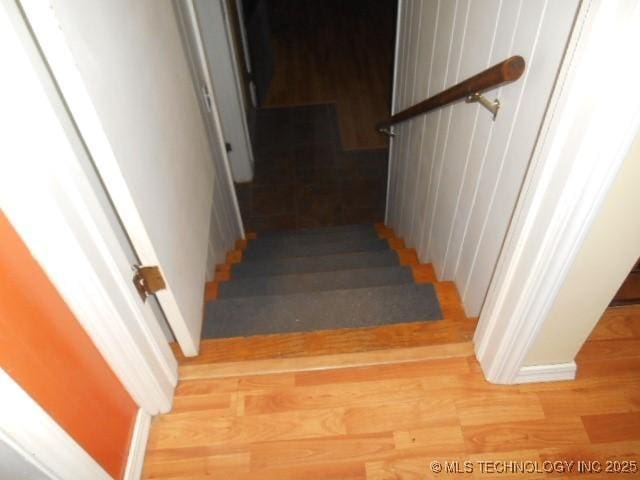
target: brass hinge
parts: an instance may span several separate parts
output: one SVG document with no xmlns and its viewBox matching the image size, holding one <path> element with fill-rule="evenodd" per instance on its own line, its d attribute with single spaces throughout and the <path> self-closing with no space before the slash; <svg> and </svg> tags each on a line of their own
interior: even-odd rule
<svg viewBox="0 0 640 480">
<path fill-rule="evenodd" d="M 158 266 L 146 266 L 134 265 L 133 268 L 134 272 L 133 283 L 143 302 L 146 301 L 147 297 L 154 294 L 158 291 L 165 289 L 166 285 Z"/>
</svg>

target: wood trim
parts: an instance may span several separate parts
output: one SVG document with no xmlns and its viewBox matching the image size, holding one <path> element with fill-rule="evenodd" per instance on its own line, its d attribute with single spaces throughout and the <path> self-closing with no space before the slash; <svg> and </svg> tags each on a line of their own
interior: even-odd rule
<svg viewBox="0 0 640 480">
<path fill-rule="evenodd" d="M 575 362 L 560 364 L 525 366 L 521 368 L 514 382 L 518 384 L 573 380 L 576 378 L 577 370 L 577 366 Z"/>
<path fill-rule="evenodd" d="M 602 0 L 593 0 L 581 4 L 567 50 L 522 190 L 485 303 L 475 335 L 476 353 L 488 380 L 495 383 L 515 383 L 526 359 L 592 223 L 626 156 L 629 147 L 640 126 L 640 98 L 628 96 L 627 92 L 640 82 L 640 67 L 624 62 L 640 42 L 640 5 L 616 6 Z M 609 67 L 617 69 L 617 75 L 613 83 L 607 72 Z M 593 97 L 593 91 L 610 91 L 607 97 Z"/>
<path fill-rule="evenodd" d="M 206 283 L 205 286 L 205 302 L 213 301 L 218 298 L 219 288 L 219 284 L 230 280 L 233 265 L 242 261 L 243 253 L 249 245 L 249 241 L 254 241 L 257 237 L 256 232 L 249 232 L 244 239 L 236 240 L 235 248 L 227 253 L 225 264 L 216 265 L 214 280 Z"/>
<path fill-rule="evenodd" d="M 393 229 L 382 223 L 377 223 L 373 226 L 381 239 L 386 239 L 391 249 L 395 251 L 398 256 L 399 262 L 402 266 L 407 266 L 411 267 L 414 274 L 414 279 L 417 273 L 420 275 L 425 275 L 427 271 L 426 269 L 429 268 L 433 270 L 432 264 L 421 264 L 416 251 L 414 248 L 407 248 L 403 239 L 396 236 Z M 436 281 L 435 276 L 435 272 L 433 272 L 434 283 Z"/>
<path fill-rule="evenodd" d="M 61 479 L 81 478 L 103 480 L 111 479 L 110 475 L 61 427 L 4 371 L 0 368 L 0 390 L 2 394 L 2 408 L 0 408 L 0 436 L 22 453 L 25 459 L 52 478 Z"/>
<path fill-rule="evenodd" d="M 139 410 L 136 419 L 130 443 L 128 458 L 123 478 L 125 480 L 139 480 L 141 477 L 149 435 L 151 427 L 151 416 L 142 410 Z"/>
<path fill-rule="evenodd" d="M 279 373 L 311 371 L 413 362 L 454 357 L 465 357 L 473 355 L 473 347 L 471 342 L 464 342 L 420 347 L 400 348 L 362 352 L 328 355 L 232 362 L 227 362 L 180 366 L 180 380 L 206 379 L 251 375 L 259 375 Z"/>
<path fill-rule="evenodd" d="M 525 69 L 525 61 L 523 57 L 515 55 L 455 85 L 392 116 L 388 119 L 377 124 L 376 129 L 381 130 L 457 101 L 465 98 L 470 94 L 483 92 L 517 80 L 521 77 Z"/>
</svg>

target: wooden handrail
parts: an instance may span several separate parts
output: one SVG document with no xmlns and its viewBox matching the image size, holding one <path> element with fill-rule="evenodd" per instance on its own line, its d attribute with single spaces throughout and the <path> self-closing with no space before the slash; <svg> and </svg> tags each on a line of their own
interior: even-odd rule
<svg viewBox="0 0 640 480">
<path fill-rule="evenodd" d="M 491 67 L 431 97 L 396 114 L 376 125 L 377 130 L 384 130 L 395 124 L 399 123 L 469 96 L 475 93 L 479 93 L 506 83 L 514 81 L 520 78 L 525 68 L 525 60 L 520 56 L 513 56 Z"/>
</svg>

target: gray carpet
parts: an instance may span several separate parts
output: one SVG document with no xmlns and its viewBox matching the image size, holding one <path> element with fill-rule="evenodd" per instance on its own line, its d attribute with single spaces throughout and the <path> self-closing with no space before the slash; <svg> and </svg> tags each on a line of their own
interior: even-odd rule
<svg viewBox="0 0 640 480">
<path fill-rule="evenodd" d="M 317 256 L 364 251 L 370 251 L 387 250 L 388 246 L 387 242 L 381 239 L 369 237 L 355 240 L 347 240 L 321 243 L 301 244 L 292 243 L 272 244 L 266 243 L 253 245 L 249 245 L 242 258 L 249 261 L 272 258 L 300 257 Z"/>
<path fill-rule="evenodd" d="M 260 233 L 260 238 L 261 240 L 265 239 L 287 237 L 309 235 L 342 234 L 357 232 L 367 232 L 374 233 L 375 230 L 372 224 L 357 224 L 355 225 L 345 225 L 322 227 L 298 229 L 294 230 L 277 230 L 268 232 Z"/>
<path fill-rule="evenodd" d="M 314 234 L 307 233 L 303 234 L 295 234 L 295 233 L 283 235 L 264 237 L 261 236 L 259 242 L 255 242 L 249 244 L 249 248 L 257 250 L 268 248 L 287 246 L 316 245 L 321 244 L 341 242 L 348 242 L 369 241 L 378 239 L 372 227 L 366 230 L 359 229 L 351 231 L 318 233 Z"/>
<path fill-rule="evenodd" d="M 232 275 L 234 279 L 240 277 L 289 274 L 335 271 L 346 269 L 350 270 L 361 268 L 389 266 L 398 266 L 398 255 L 390 249 L 370 252 L 356 252 L 313 257 L 300 257 L 271 259 L 256 261 L 250 261 L 244 260 L 240 263 L 233 266 Z"/>
<path fill-rule="evenodd" d="M 372 226 L 355 225 L 351 226 L 322 228 L 262 235 L 250 242 L 241 262 L 232 266 L 230 281 L 220 283 L 217 300 L 207 303 L 203 338 L 216 338 L 361 327 L 441 319 L 442 315 L 434 287 L 430 284 L 415 285 L 410 267 L 400 267 L 398 257 L 385 240 L 380 239 Z"/>
<path fill-rule="evenodd" d="M 274 295 L 221 299 L 207 304 L 207 320 L 204 325 L 203 336 L 207 338 L 221 338 L 276 333 L 296 332 L 343 328 L 366 327 L 389 324 L 439 319 L 443 318 L 433 285 L 429 284 L 406 284 L 400 285 L 282 295 Z"/>
<path fill-rule="evenodd" d="M 409 284 L 413 282 L 413 277 L 410 269 L 406 267 L 396 266 L 389 267 L 367 268 L 352 270 L 342 270 L 338 271 L 269 276 L 239 278 L 229 282 L 220 283 L 218 298 L 248 297 L 252 296 L 299 293 L 379 286 Z"/>
</svg>

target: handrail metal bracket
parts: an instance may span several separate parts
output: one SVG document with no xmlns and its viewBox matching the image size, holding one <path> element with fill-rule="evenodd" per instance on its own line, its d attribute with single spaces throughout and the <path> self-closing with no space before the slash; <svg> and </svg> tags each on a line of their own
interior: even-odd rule
<svg viewBox="0 0 640 480">
<path fill-rule="evenodd" d="M 376 125 L 378 129 L 390 127 L 399 123 L 403 122 L 466 98 L 467 102 L 479 102 L 492 113 L 494 121 L 501 104 L 497 99 L 492 102 L 483 97 L 481 93 L 508 83 L 518 80 L 525 71 L 525 59 L 517 55 L 509 58 L 473 76 L 399 112 L 384 120 Z"/>
<path fill-rule="evenodd" d="M 484 107 L 491 112 L 493 117 L 494 122 L 500 107 L 500 103 L 498 99 L 491 101 L 478 92 L 477 92 L 466 97 L 466 103 L 471 103 L 478 102 Z"/>
<path fill-rule="evenodd" d="M 395 137 L 395 135 L 391 130 L 390 128 L 380 128 L 377 130 L 381 133 L 385 134 L 390 137 Z"/>
</svg>

